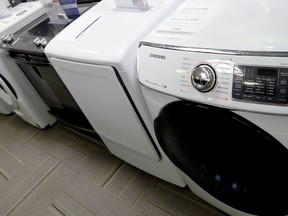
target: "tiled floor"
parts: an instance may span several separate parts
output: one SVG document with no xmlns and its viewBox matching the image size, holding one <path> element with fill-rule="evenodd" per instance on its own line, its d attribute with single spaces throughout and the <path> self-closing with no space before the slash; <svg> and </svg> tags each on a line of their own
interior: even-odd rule
<svg viewBox="0 0 288 216">
<path fill-rule="evenodd" d="M 128 164 L 111 154 L 102 144 L 78 135 L 59 122 L 48 129 L 40 130 L 26 123 L 16 115 L 8 116 L 0 115 L 0 216 L 42 216 L 46 215 L 61 216 L 71 215 L 92 216 L 136 215 L 163 216 L 175 215 L 180 216 L 224 216 L 227 215 L 209 205 L 197 197 L 187 188 L 181 188 L 152 176 Z"/>
</svg>

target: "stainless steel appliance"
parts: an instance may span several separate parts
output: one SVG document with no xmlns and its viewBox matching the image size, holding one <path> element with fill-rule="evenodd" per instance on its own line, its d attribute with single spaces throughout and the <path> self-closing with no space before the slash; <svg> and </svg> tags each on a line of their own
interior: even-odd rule
<svg viewBox="0 0 288 216">
<path fill-rule="evenodd" d="M 56 35 L 74 20 L 67 24 L 52 24 L 46 13 L 40 17 L 14 34 L 11 34 L 3 36 L 1 41 L 0 48 L 7 50 L 8 54 L 8 58 L 12 59 L 21 69 L 31 83 L 38 92 L 50 109 L 49 112 L 62 122 L 72 127 L 85 132 L 91 133 L 92 135 L 96 133 L 68 90 L 48 60 L 44 53 L 44 49 L 51 39 Z M 90 0 L 91 1 L 83 3 L 79 0 L 78 4 L 79 10 L 82 13 L 98 2 L 94 0 Z"/>
<path fill-rule="evenodd" d="M 7 52 L 1 48 L 0 53 L 0 99 L 8 105 L 11 111 L 28 123 L 39 128 L 47 128 L 56 122 L 56 118 L 48 112 L 49 108 L 26 77 L 21 71 L 15 62 L 7 58 Z M 0 23 L 0 36 L 4 35 L 3 39 L 7 37 L 7 35 L 15 33 L 36 19 L 43 15 L 45 11 L 42 5 L 38 0 L 34 2 L 29 2 L 18 4 L 17 6 L 8 9 L 10 14 L 9 16 L 2 17 Z M 2 114 L 4 110 L 0 110 Z"/>
</svg>

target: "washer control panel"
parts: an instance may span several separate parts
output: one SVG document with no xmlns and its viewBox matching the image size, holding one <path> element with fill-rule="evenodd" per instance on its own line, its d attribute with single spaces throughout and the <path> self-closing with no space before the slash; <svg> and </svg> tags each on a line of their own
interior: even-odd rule
<svg viewBox="0 0 288 216">
<path fill-rule="evenodd" d="M 288 68 L 263 67 L 247 66 L 235 66 L 233 78 L 232 97 L 235 99 L 246 101 L 250 101 L 267 103 L 286 104 L 288 103 Z"/>
<path fill-rule="evenodd" d="M 228 108 L 235 110 L 242 110 L 262 113 L 283 114 L 288 115 L 288 57 L 278 56 L 264 55 L 252 53 L 251 55 L 245 54 L 215 53 L 196 50 L 187 50 L 179 48 L 179 50 L 159 47 L 155 47 L 148 45 L 140 45 L 138 59 L 138 76 L 139 80 L 142 85 L 167 95 L 173 96 L 177 98 Z"/>
</svg>

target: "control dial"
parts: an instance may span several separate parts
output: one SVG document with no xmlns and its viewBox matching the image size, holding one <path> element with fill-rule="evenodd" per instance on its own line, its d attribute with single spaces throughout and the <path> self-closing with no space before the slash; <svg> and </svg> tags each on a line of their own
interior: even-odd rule
<svg viewBox="0 0 288 216">
<path fill-rule="evenodd" d="M 45 48 L 48 43 L 48 42 L 46 38 L 42 38 L 42 39 L 38 37 L 33 40 L 34 45 L 38 47 L 42 47 Z"/>
<path fill-rule="evenodd" d="M 212 90 L 216 83 L 216 74 L 214 70 L 210 65 L 206 64 L 200 64 L 193 69 L 191 76 L 192 85 L 199 91 L 202 92 L 208 92 L 211 90 Z"/>
<path fill-rule="evenodd" d="M 34 39 L 33 42 L 35 45 L 35 46 L 39 47 L 41 44 L 41 39 L 38 37 Z"/>
<path fill-rule="evenodd" d="M 7 34 L 9 35 L 4 35 L 1 37 L 1 41 L 5 44 L 8 44 L 12 42 L 13 40 L 13 35 L 11 34 Z"/>
<path fill-rule="evenodd" d="M 40 44 L 44 49 L 48 43 L 47 39 L 46 38 L 42 38 L 40 41 Z"/>
</svg>

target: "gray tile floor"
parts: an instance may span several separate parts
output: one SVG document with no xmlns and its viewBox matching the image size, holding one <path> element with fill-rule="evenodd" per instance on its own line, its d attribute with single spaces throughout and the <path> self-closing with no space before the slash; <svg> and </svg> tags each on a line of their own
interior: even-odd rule
<svg viewBox="0 0 288 216">
<path fill-rule="evenodd" d="M 63 216 L 77 215 L 86 216 L 109 216 L 120 215 L 124 216 L 133 215 L 164 216 L 174 215 L 179 216 L 224 216 L 227 215 L 209 205 L 197 197 L 187 188 L 181 188 L 152 176 L 130 165 L 114 156 L 100 143 L 75 133 L 66 126 L 59 122 L 48 129 L 40 130 L 26 123 L 16 115 L 8 116 L 0 114 L 0 216 L 40 216 L 44 215 Z"/>
</svg>

